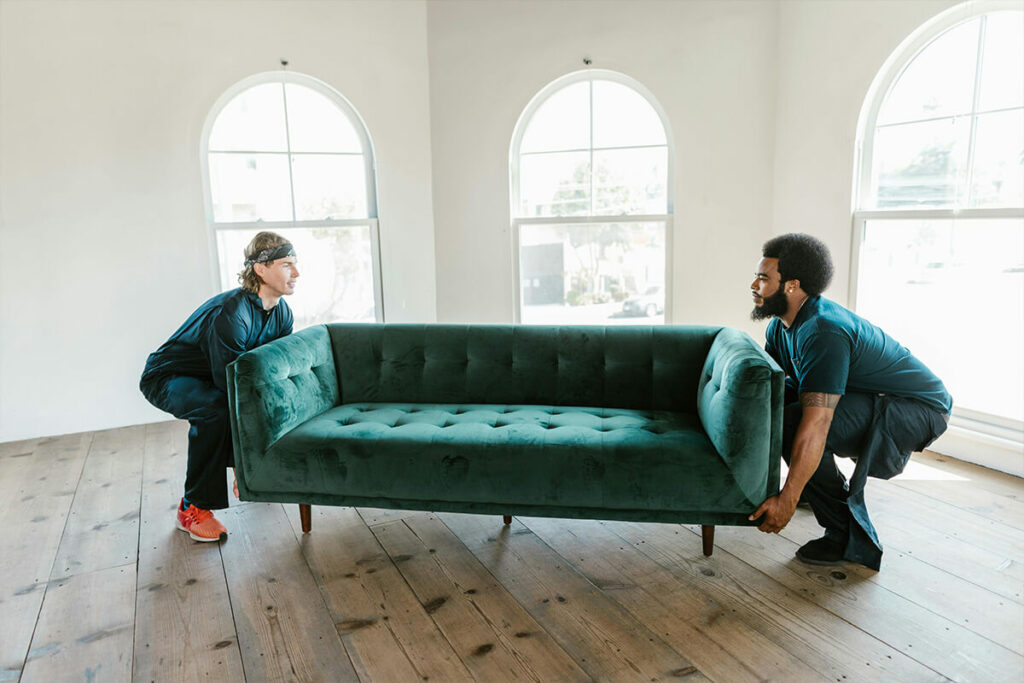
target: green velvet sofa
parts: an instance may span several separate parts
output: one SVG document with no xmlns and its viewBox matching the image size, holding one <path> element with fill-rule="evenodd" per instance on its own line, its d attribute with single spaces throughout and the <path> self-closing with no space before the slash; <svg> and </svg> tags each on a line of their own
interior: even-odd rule
<svg viewBox="0 0 1024 683">
<path fill-rule="evenodd" d="M 299 503 L 304 531 L 310 530 L 309 504 L 447 511 L 516 515 L 702 524 L 705 555 L 712 551 L 714 524 L 749 525 L 748 516 L 763 499 L 778 492 L 784 379 L 780 369 L 747 334 L 731 328 L 703 326 L 572 326 L 332 324 L 309 328 L 245 353 L 228 367 L 228 391 L 238 487 L 242 500 Z"/>
</svg>

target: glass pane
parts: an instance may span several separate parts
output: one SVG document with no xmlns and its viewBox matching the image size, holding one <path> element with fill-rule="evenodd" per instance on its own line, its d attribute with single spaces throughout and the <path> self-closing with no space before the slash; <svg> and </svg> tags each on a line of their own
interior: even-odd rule
<svg viewBox="0 0 1024 683">
<path fill-rule="evenodd" d="M 590 147 L 590 83 L 586 81 L 572 84 L 555 92 L 538 107 L 529 121 L 521 142 L 520 149 L 521 153 L 586 149 Z"/>
<path fill-rule="evenodd" d="M 876 130 L 872 168 L 876 208 L 911 207 L 946 207 L 959 204 L 964 192 L 966 180 L 966 155 L 970 124 L 970 116 L 930 122 L 880 128 Z"/>
<path fill-rule="evenodd" d="M 1024 106 L 1024 12 L 1005 11 L 987 14 L 986 21 L 979 109 L 983 111 L 995 109 Z"/>
<path fill-rule="evenodd" d="M 276 230 L 296 247 L 300 275 L 294 294 L 286 298 L 295 318 L 295 330 L 322 323 L 347 321 L 354 322 L 374 322 L 375 312 L 370 226 L 350 226 L 342 228 L 331 227 Z M 258 231 L 254 230 L 222 230 L 217 232 L 222 289 L 227 290 L 238 286 L 237 274 L 241 271 L 245 247 Z"/>
<path fill-rule="evenodd" d="M 267 83 L 247 89 L 231 100 L 218 115 L 210 133 L 209 151 L 249 151 L 258 152 L 287 151 L 282 83 Z"/>
<path fill-rule="evenodd" d="M 1024 110 L 1019 109 L 1014 111 L 979 115 L 977 119 L 971 205 L 977 207 L 1024 207 Z"/>
<path fill-rule="evenodd" d="M 287 156 L 283 154 L 259 154 L 209 153 L 209 160 L 211 192 L 215 222 L 278 221 L 292 221 L 292 213 Z"/>
<path fill-rule="evenodd" d="M 955 114 L 963 114 L 971 112 L 979 33 L 980 19 L 975 19 L 948 30 L 925 47 L 910 63 L 899 77 L 884 102 L 878 117 L 877 124 L 898 123 Z"/>
<path fill-rule="evenodd" d="M 593 83 L 594 119 L 594 133 L 593 144 L 595 148 L 612 147 L 623 147 L 647 145 L 666 145 L 666 138 L 661 119 L 646 98 L 628 86 L 615 82 L 598 80 Z"/>
<path fill-rule="evenodd" d="M 665 226 L 663 222 L 641 223 L 609 223 L 596 224 L 554 225 L 520 225 L 520 254 L 521 321 L 528 324 L 664 324 L 665 289 Z"/>
<path fill-rule="evenodd" d="M 667 212 L 667 147 L 598 151 L 594 152 L 595 175 L 594 180 L 595 215 L 622 214 L 663 214 Z"/>
<path fill-rule="evenodd" d="M 931 368 L 946 384 L 957 406 L 1019 420 L 1024 418 L 1024 354 L 1020 353 L 1024 345 L 1024 221 L 1017 219 L 965 220 L 868 220 L 860 253 L 857 299 L 857 311 L 894 337 Z"/>
<path fill-rule="evenodd" d="M 325 96 L 309 88 L 294 84 L 286 84 L 288 123 L 291 148 L 292 152 L 330 152 L 363 153 L 362 145 L 358 134 L 351 121 L 337 105 Z"/>
<path fill-rule="evenodd" d="M 588 215 L 590 211 L 590 187 L 589 152 L 568 152 L 520 156 L 520 198 L 519 217 Z"/>
<path fill-rule="evenodd" d="M 367 218 L 366 174 L 363 155 L 298 155 L 292 155 L 292 168 L 297 220 L 311 220 Z"/>
</svg>

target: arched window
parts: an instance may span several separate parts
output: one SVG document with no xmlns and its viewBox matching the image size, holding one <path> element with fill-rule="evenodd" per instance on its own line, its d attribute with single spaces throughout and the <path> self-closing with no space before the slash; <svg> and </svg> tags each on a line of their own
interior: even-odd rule
<svg viewBox="0 0 1024 683">
<path fill-rule="evenodd" d="M 342 96 L 321 81 L 300 74 L 281 72 L 255 75 L 236 84 L 220 97 L 208 116 L 201 140 L 208 222 L 219 273 L 219 286 L 224 290 L 238 286 L 237 274 L 242 268 L 244 246 L 261 230 L 273 230 L 296 245 L 301 276 L 295 294 L 287 299 L 295 315 L 297 329 L 321 322 L 382 320 L 377 215 L 373 150 L 366 128 L 356 111 Z"/>
<path fill-rule="evenodd" d="M 855 241 L 855 309 L 891 333 L 930 366 L 946 383 L 955 400 L 954 425 L 1015 441 L 1021 439 L 1024 411 L 1024 85 L 1024 15 L 1018 3 L 970 2 L 943 13 L 911 35 L 890 58 L 877 77 L 862 110 L 858 147 L 859 164 L 854 219 Z"/>
<path fill-rule="evenodd" d="M 642 85 L 619 73 L 594 69 L 567 75 L 544 88 L 527 106 L 515 128 L 510 151 L 512 229 L 516 261 L 516 318 L 522 323 L 576 323 L 663 322 L 669 308 L 670 274 L 667 264 L 671 235 L 671 139 L 658 103 Z"/>
</svg>

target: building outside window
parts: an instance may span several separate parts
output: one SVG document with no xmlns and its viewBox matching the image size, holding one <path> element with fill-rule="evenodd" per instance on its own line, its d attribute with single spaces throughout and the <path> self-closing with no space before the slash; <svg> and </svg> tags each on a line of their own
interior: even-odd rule
<svg viewBox="0 0 1024 683">
<path fill-rule="evenodd" d="M 382 321 L 374 157 L 368 132 L 357 112 L 342 96 L 321 81 L 300 74 L 279 72 L 254 75 L 233 86 L 215 103 L 204 129 L 202 147 L 208 221 L 221 291 L 238 286 L 237 274 L 242 268 L 243 248 L 259 230 L 278 232 L 296 246 L 301 276 L 295 292 L 288 300 L 295 316 L 295 329 L 330 321 Z"/>
<path fill-rule="evenodd" d="M 663 323 L 669 309 L 670 273 L 667 264 L 671 239 L 671 139 L 659 104 L 640 83 L 615 72 L 594 69 L 567 75 L 544 88 L 526 107 L 515 129 L 510 152 L 512 225 L 517 277 L 516 322 L 546 324 L 571 323 L 576 324 Z"/>
<path fill-rule="evenodd" d="M 937 17 L 906 40 L 878 75 L 862 112 L 858 149 L 859 164 L 854 221 L 855 247 L 855 309 L 893 335 L 942 377 L 955 400 L 953 425 L 1008 444 L 1019 443 L 1024 432 L 1024 17 L 1018 3 L 983 2 L 963 4 Z"/>
</svg>

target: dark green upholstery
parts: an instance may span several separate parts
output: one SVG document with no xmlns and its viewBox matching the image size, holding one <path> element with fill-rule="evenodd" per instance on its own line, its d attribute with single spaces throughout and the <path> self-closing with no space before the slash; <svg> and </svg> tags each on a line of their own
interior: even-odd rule
<svg viewBox="0 0 1024 683">
<path fill-rule="evenodd" d="M 377 325 L 337 324 L 307 329 L 244 354 L 229 369 L 229 396 L 240 493 L 247 500 L 713 524 L 747 524 L 746 516 L 767 496 L 778 492 L 783 381 L 781 371 L 746 334 L 729 328 L 693 326 L 619 327 L 551 327 L 472 325 Z"/>
</svg>

